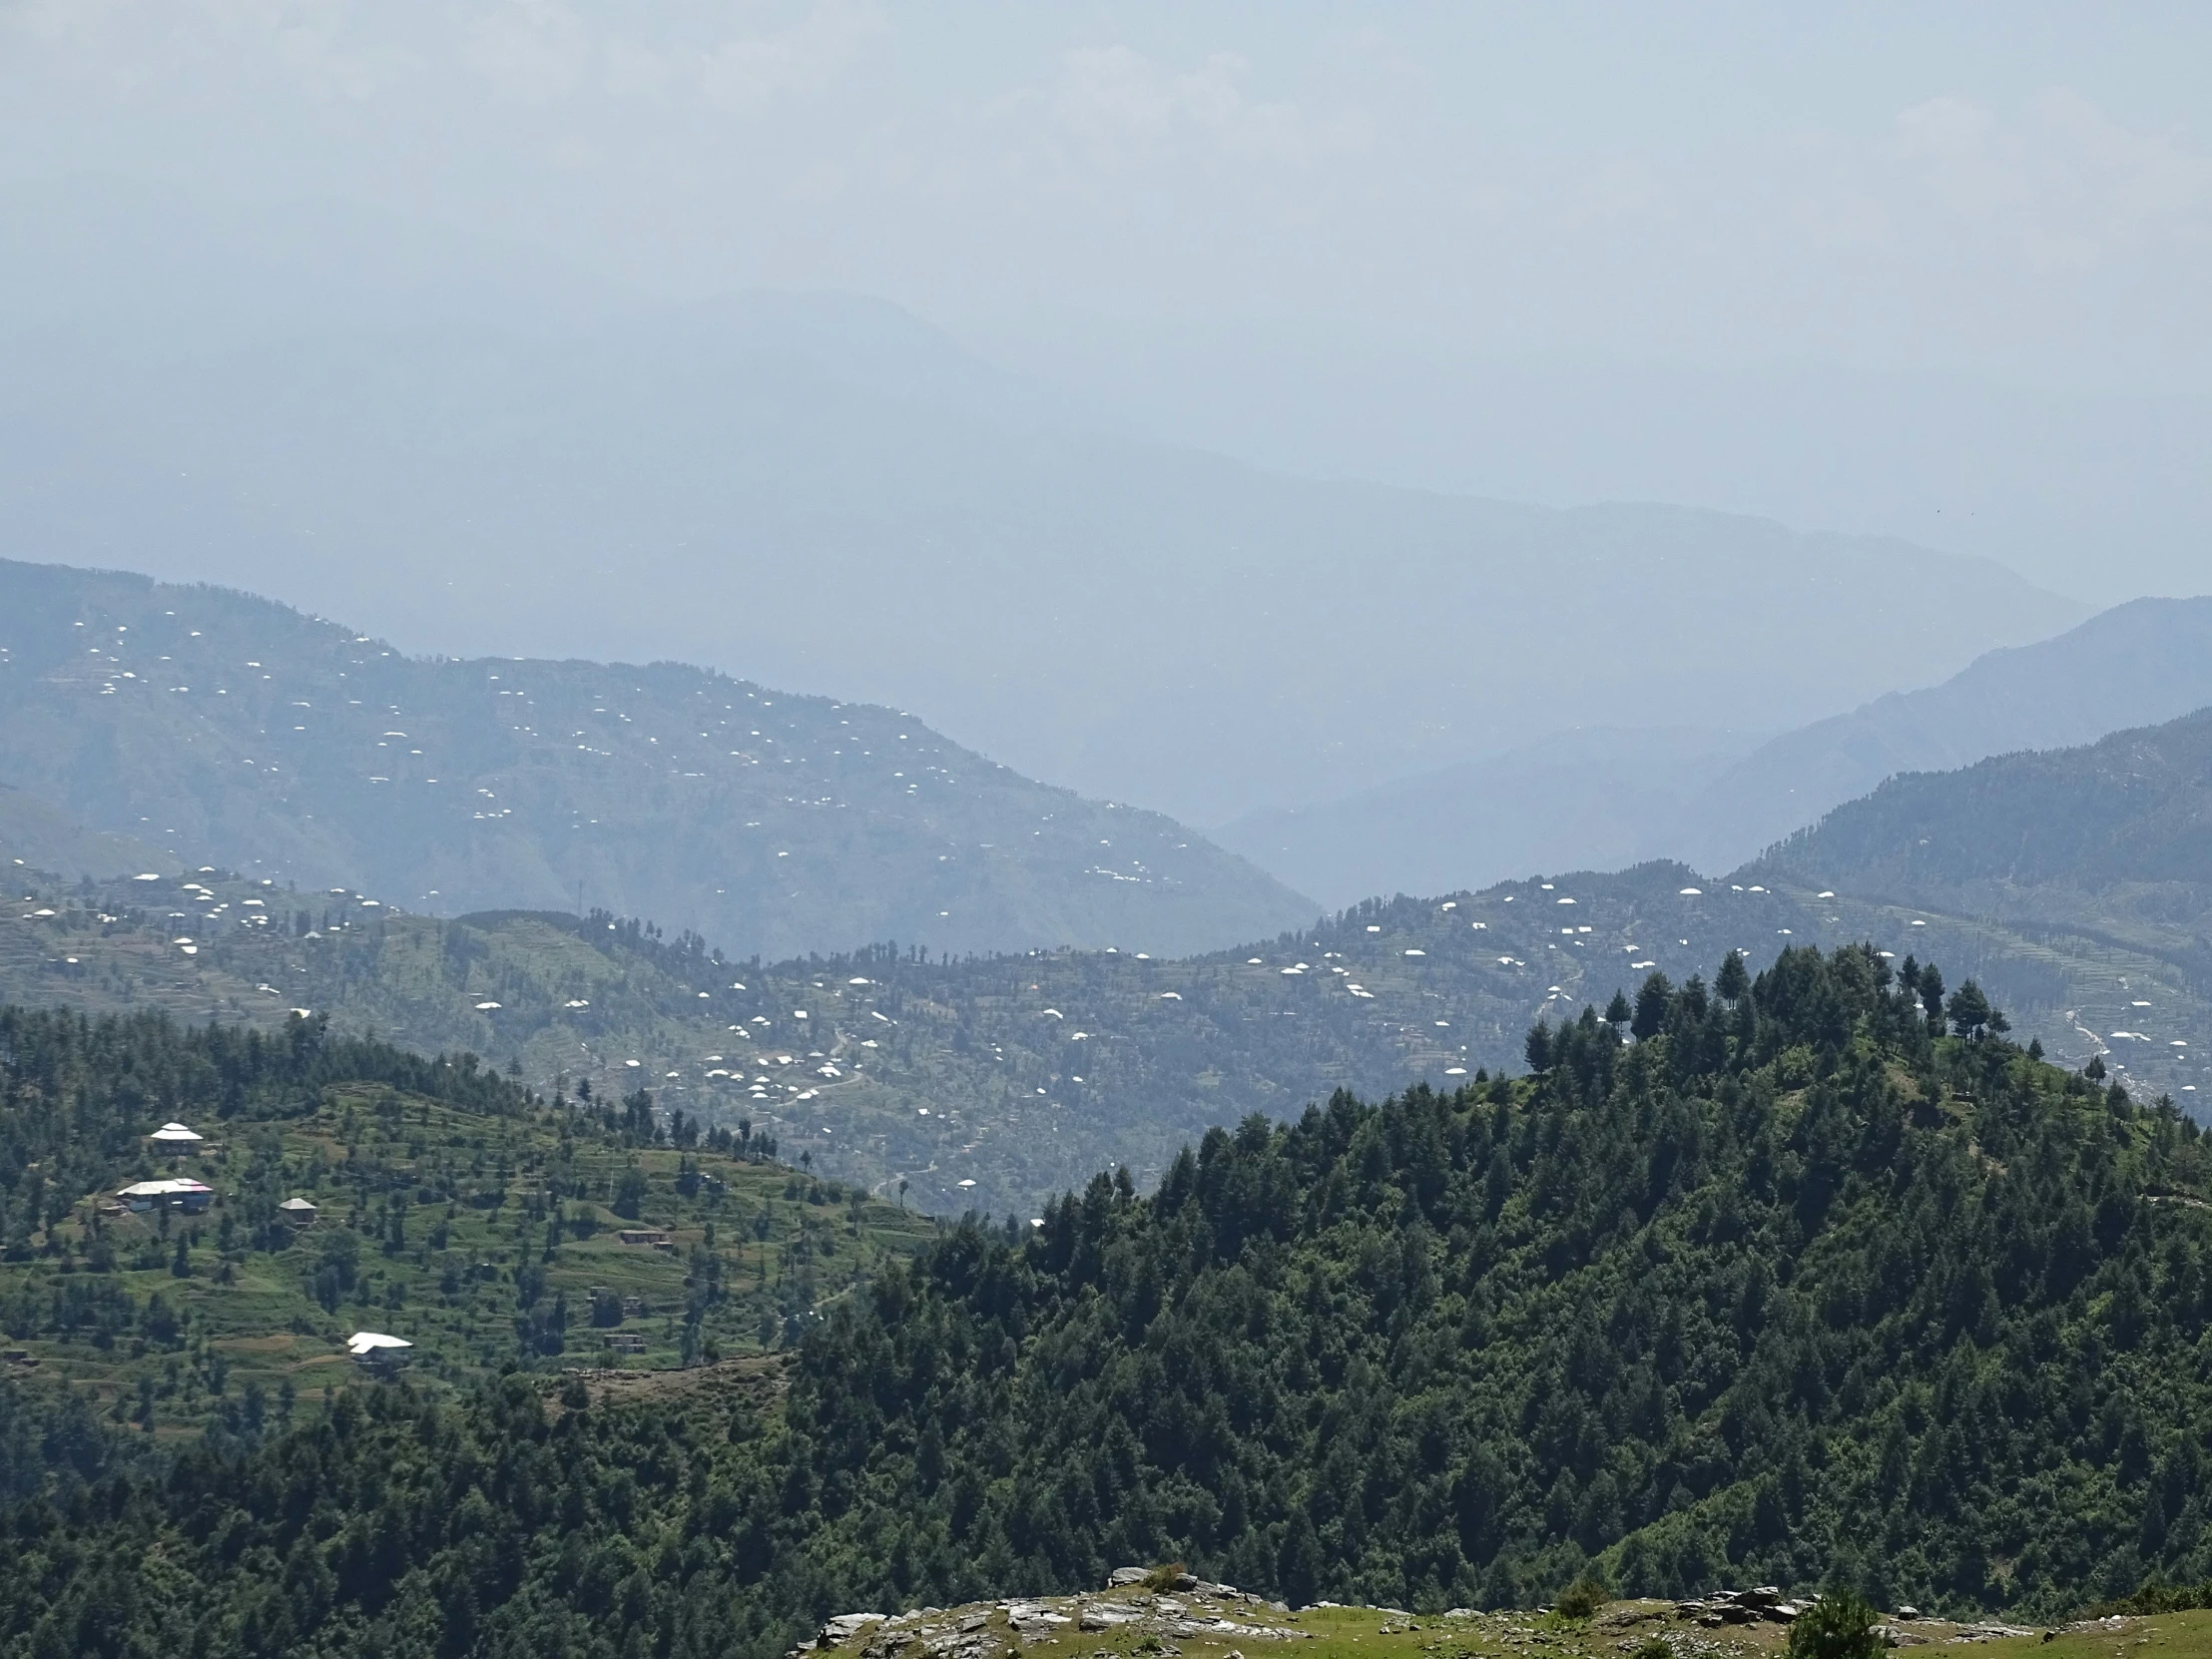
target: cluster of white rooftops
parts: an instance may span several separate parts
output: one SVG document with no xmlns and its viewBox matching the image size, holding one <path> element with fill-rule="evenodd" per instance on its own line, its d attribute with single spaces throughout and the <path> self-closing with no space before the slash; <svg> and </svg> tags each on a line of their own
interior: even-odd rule
<svg viewBox="0 0 2212 1659">
<path fill-rule="evenodd" d="M 161 1200 L 194 1207 L 204 1206 L 213 1196 L 213 1188 L 191 1178 L 170 1178 L 138 1182 L 119 1190 L 118 1198 L 145 1208 Z M 355 1333 L 347 1342 L 348 1353 L 358 1362 L 370 1365 L 398 1360 L 414 1345 L 403 1339 L 385 1334 L 365 1331 Z M 158 1147 L 180 1153 L 205 1145 L 205 1137 L 181 1122 L 168 1121 L 147 1138 Z M 310 1201 L 293 1196 L 277 1207 L 293 1221 L 312 1219 L 317 1209 Z"/>
<path fill-rule="evenodd" d="M 169 1178 L 137 1182 L 118 1191 L 117 1197 L 133 1210 L 144 1210 L 162 1204 L 196 1213 L 206 1208 L 213 1198 L 213 1189 L 201 1182 L 188 1178 Z M 181 1122 L 170 1121 L 147 1137 L 156 1150 L 181 1156 L 205 1145 L 205 1137 Z"/>
</svg>

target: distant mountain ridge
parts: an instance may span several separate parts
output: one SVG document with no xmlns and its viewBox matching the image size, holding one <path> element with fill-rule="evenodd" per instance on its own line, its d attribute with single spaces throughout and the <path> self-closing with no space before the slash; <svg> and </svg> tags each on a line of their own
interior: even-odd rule
<svg viewBox="0 0 2212 1659">
<path fill-rule="evenodd" d="M 1300 809 L 1251 813 L 1217 830 L 1218 839 L 1331 904 L 1378 891 L 1444 891 L 1544 869 L 1618 866 L 1653 857 L 1678 858 L 1701 869 L 1731 869 L 1897 773 L 1949 771 L 2001 753 L 2068 747 L 2212 705 L 2212 598 L 2133 600 L 2046 640 L 1988 652 L 1939 685 L 1886 695 L 1858 708 L 1782 734 L 1701 726 L 1586 729 Z M 1749 704 L 1725 712 L 1755 719 L 1765 711 Z"/>
<path fill-rule="evenodd" d="M 684 665 L 408 658 L 350 630 L 234 592 L 160 585 L 141 577 L 0 562 L 0 769 L 57 863 L 69 855 L 60 825 L 163 848 L 172 862 L 212 862 L 319 886 L 337 884 L 429 912 L 600 904 L 699 930 L 735 952 L 791 955 L 901 938 L 956 952 L 1084 943 L 1180 953 L 1300 923 L 1313 904 L 1167 818 L 1032 783 L 887 708 L 791 696 Z M 134 857 L 89 839 L 76 856 Z"/>
<path fill-rule="evenodd" d="M 1789 872 L 1804 879 L 1845 875 L 1903 899 L 1962 896 L 1984 913 L 2021 917 L 2027 897 L 2056 888 L 2087 894 L 2140 884 L 2174 901 L 2199 885 L 2212 900 L 2212 707 L 2163 725 L 2120 732 L 2084 747 L 2003 755 L 1954 772 L 1902 774 L 1782 842 L 1751 869 Z"/>
<path fill-rule="evenodd" d="M 1217 840 L 1331 905 L 1349 904 L 1376 893 L 1447 892 L 1544 870 L 1622 867 L 1656 855 L 1665 845 L 1664 828 L 1689 802 L 1753 750 L 1764 734 L 1692 727 L 1659 729 L 1583 728 L 1481 760 L 1469 761 L 1301 809 L 1268 809 L 1243 816 L 1213 831 Z"/>
<path fill-rule="evenodd" d="M 1025 774 L 1213 826 L 1263 806 L 1325 799 L 1529 745 L 1581 726 L 1789 727 L 1957 669 L 1989 647 L 2040 638 L 2085 613 L 1998 566 L 1884 537 L 1802 533 L 1764 519 L 1643 502 L 1556 509 L 1262 471 L 1212 454 L 1112 438 L 880 301 L 822 294 L 747 296 L 548 339 L 448 323 L 109 356 L 22 342 L 0 377 L 0 554 L 140 567 L 289 596 L 420 651 L 699 661 L 786 688 L 907 708 Z"/>
<path fill-rule="evenodd" d="M 1686 804 L 1675 853 L 1705 868 L 1740 862 L 1898 774 L 1945 772 L 2013 751 L 2058 749 L 2093 743 L 2111 733 L 2164 722 L 2212 704 L 2212 597 L 2137 600 L 2103 612 L 2055 638 L 1990 652 L 1936 687 L 1891 695 L 1770 741 Z"/>
<path fill-rule="evenodd" d="M 1858 914 L 1898 916 L 1944 936 L 1945 968 L 1981 972 L 2010 998 L 2036 1006 L 2053 1042 L 2077 1055 L 2103 1050 L 2152 1087 L 2171 1087 L 2200 1116 L 2212 1091 L 2212 708 L 2154 727 L 2119 732 L 2085 747 L 1997 756 L 1956 772 L 1904 774 L 1785 840 L 1736 878 L 1803 892 L 1814 887 L 1845 894 Z"/>
</svg>

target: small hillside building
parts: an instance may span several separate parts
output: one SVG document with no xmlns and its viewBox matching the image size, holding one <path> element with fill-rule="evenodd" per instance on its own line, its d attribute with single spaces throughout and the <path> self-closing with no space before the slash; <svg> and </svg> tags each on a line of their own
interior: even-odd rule
<svg viewBox="0 0 2212 1659">
<path fill-rule="evenodd" d="M 398 1369 L 406 1363 L 413 1345 L 407 1341 L 390 1335 L 360 1331 L 348 1339 L 347 1348 L 356 1365 L 365 1370 L 380 1372 Z"/>
<path fill-rule="evenodd" d="M 212 1202 L 214 1189 L 193 1179 L 174 1178 L 139 1182 L 120 1190 L 116 1196 L 127 1211 L 144 1212 L 165 1208 L 191 1215 L 203 1214 Z"/>
<path fill-rule="evenodd" d="M 206 1145 L 204 1137 L 183 1123 L 172 1121 L 163 1125 L 148 1137 L 156 1151 L 173 1156 L 185 1155 L 202 1149 Z"/>
<path fill-rule="evenodd" d="M 318 1215 L 317 1207 L 311 1202 L 303 1198 L 295 1196 L 282 1201 L 277 1207 L 280 1217 L 293 1228 L 304 1228 L 314 1225 Z"/>
</svg>

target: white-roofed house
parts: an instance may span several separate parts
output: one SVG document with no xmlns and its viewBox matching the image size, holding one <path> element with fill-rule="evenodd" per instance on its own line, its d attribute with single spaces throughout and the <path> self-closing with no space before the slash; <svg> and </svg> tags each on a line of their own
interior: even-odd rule
<svg viewBox="0 0 2212 1659">
<path fill-rule="evenodd" d="M 175 1209 L 187 1214 L 203 1214 L 213 1199 L 214 1189 L 188 1177 L 139 1182 L 120 1190 L 116 1196 L 128 1210 L 142 1212 L 162 1208 Z"/>
<path fill-rule="evenodd" d="M 280 1217 L 291 1226 L 298 1228 L 312 1226 L 318 1218 L 318 1209 L 312 1202 L 296 1195 L 281 1202 L 277 1207 Z"/>
<path fill-rule="evenodd" d="M 202 1149 L 207 1145 L 204 1137 L 181 1122 L 171 1121 L 163 1125 L 148 1137 L 155 1149 L 173 1156 L 185 1155 Z"/>
<path fill-rule="evenodd" d="M 358 1366 L 370 1371 L 389 1371 L 405 1364 L 413 1346 L 410 1342 L 390 1335 L 365 1331 L 355 1333 L 347 1342 L 348 1352 Z"/>
</svg>

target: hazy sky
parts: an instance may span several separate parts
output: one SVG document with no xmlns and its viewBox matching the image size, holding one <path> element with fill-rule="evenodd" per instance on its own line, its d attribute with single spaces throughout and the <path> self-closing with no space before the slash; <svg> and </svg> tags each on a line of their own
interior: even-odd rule
<svg viewBox="0 0 2212 1659">
<path fill-rule="evenodd" d="M 1856 458 L 1902 406 L 1939 408 L 1945 429 L 1977 435 L 2015 393 L 2061 410 L 2024 438 L 1986 439 L 1965 468 L 1993 501 L 2015 473 L 2028 506 L 1972 547 L 2095 598 L 2184 583 L 2212 511 L 2156 439 L 2205 427 L 2212 388 L 2212 9 L 2199 4 L 1604 5 L 1024 4 L 978 0 L 899 6 L 840 0 L 0 0 L 0 184 L 34 200 L 99 202 L 119 185 L 177 195 L 176 254 L 229 215 L 305 204 L 371 210 L 430 289 L 462 246 L 501 282 L 591 305 L 591 284 L 678 299 L 761 285 L 846 288 L 896 299 L 1010 362 L 1091 387 L 1155 429 L 1281 463 L 1557 501 L 1639 493 L 1943 540 L 1937 514 L 1955 487 L 1918 438 Z M 1436 424 L 1512 425 L 1409 383 L 1448 363 L 1537 365 L 1556 430 L 1519 457 L 1509 441 L 1454 448 Z M 116 246 L 91 210 L 0 233 L 66 306 L 82 296 L 70 263 Z M 1724 387 L 1704 414 L 1574 444 L 1623 395 L 1676 403 L 1682 374 Z M 2101 509 L 2143 520 L 2134 546 L 2070 553 Z M 1679 465 L 1654 463 L 1650 443 L 1697 446 L 1704 419 L 1739 433 Z M 1793 457 L 1764 450 L 1765 396 L 1791 406 Z M 1287 430 L 1280 407 L 1337 401 L 1356 418 Z M 2135 432 L 2117 457 L 2078 458 L 2085 434 Z M 2108 555 L 2127 567 L 2110 593 L 2083 572 Z"/>
</svg>

